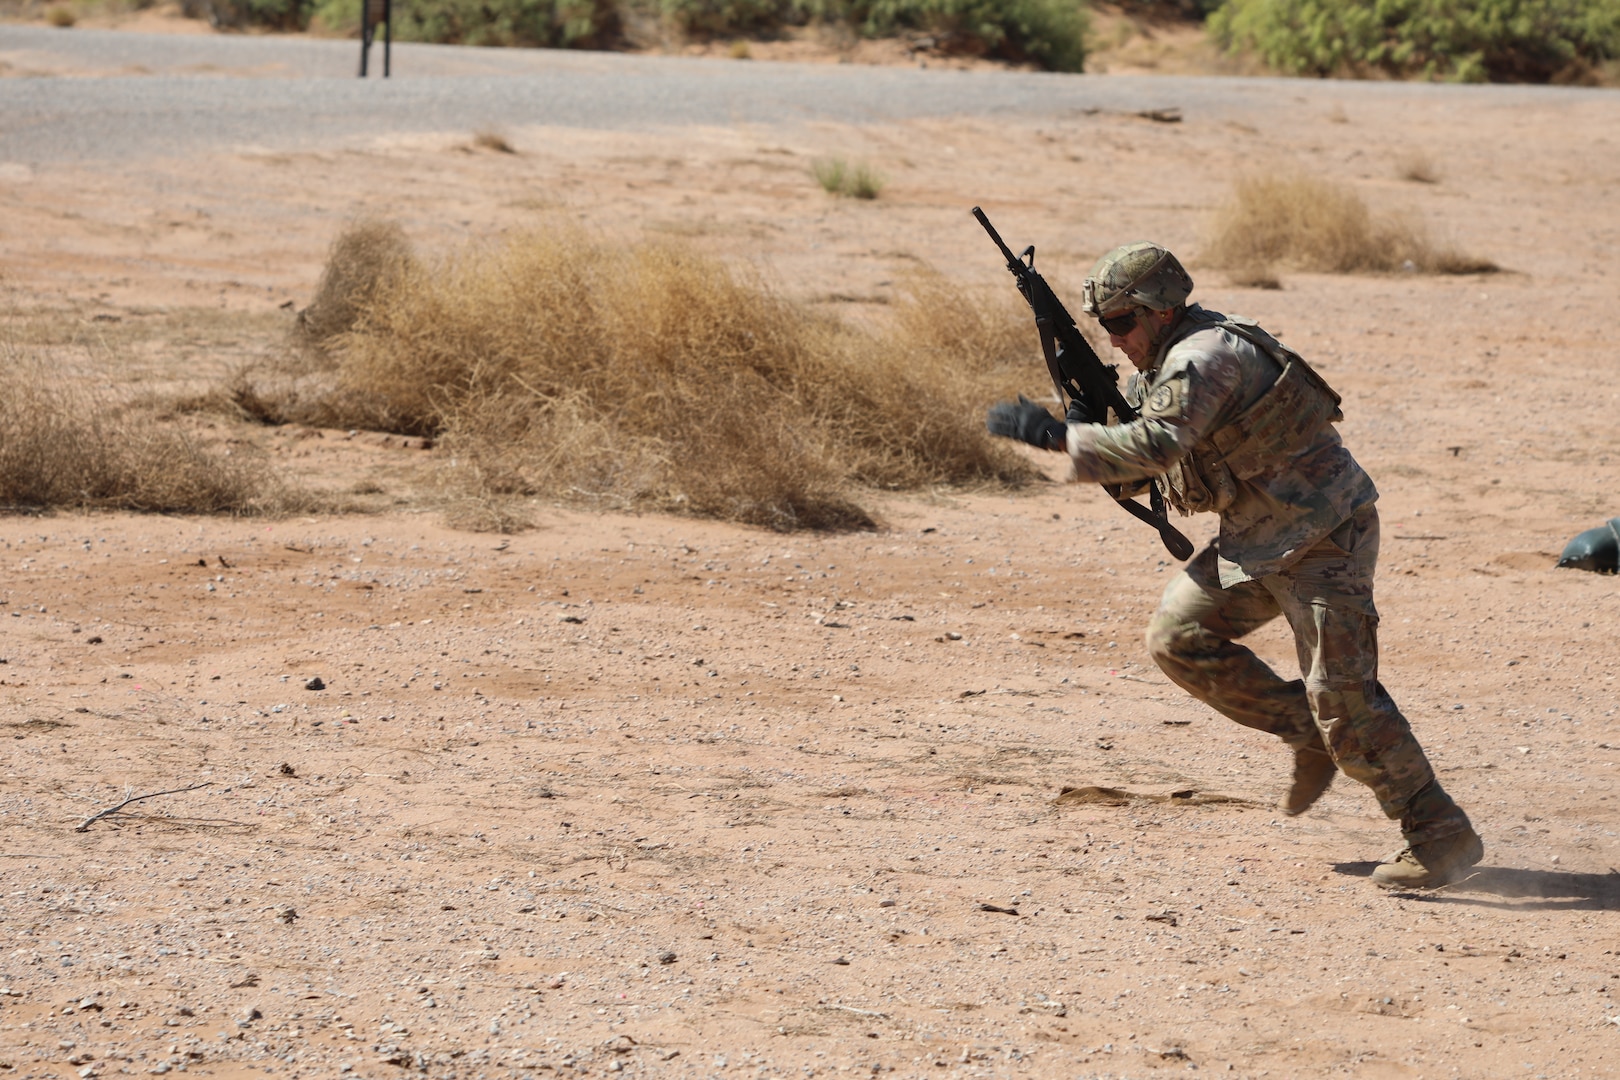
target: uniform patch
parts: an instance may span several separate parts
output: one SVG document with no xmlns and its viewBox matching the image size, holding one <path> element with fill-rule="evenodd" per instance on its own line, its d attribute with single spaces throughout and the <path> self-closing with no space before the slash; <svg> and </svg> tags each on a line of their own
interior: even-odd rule
<svg viewBox="0 0 1620 1080">
<path fill-rule="evenodd" d="M 1171 381 L 1153 389 L 1148 399 L 1146 411 L 1156 415 L 1166 415 L 1175 412 L 1179 396 L 1177 384 Z"/>
</svg>

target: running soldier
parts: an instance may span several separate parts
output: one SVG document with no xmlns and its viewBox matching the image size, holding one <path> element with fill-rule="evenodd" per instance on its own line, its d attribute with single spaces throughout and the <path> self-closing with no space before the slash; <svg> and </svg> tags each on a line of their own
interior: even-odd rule
<svg viewBox="0 0 1620 1080">
<path fill-rule="evenodd" d="M 1146 634 L 1149 653 L 1173 682 L 1239 724 L 1279 736 L 1293 751 L 1293 776 L 1283 807 L 1290 816 L 1304 812 L 1327 790 L 1338 770 L 1371 788 L 1386 816 L 1400 821 L 1406 847 L 1372 872 L 1377 885 L 1400 888 L 1437 886 L 1453 880 L 1483 857 L 1483 847 L 1466 814 L 1442 788 L 1409 725 L 1378 679 L 1373 579 L 1380 539 L 1375 486 L 1342 443 L 1333 423 L 1342 418 L 1339 397 L 1300 356 L 1254 323 L 1187 304 L 1193 281 L 1173 254 L 1157 245 L 1136 242 L 1099 259 L 1083 285 L 1083 306 L 1135 366 L 1124 396 L 1141 414 L 1134 422 L 1106 426 L 1072 406 L 1065 425 L 1026 399 L 993 407 L 987 422 L 991 432 L 1069 452 L 1076 480 L 1122 486 L 1124 495 L 1153 485 L 1182 513 L 1219 513 L 1220 533 L 1168 585 Z M 1292 628 L 1303 679 L 1283 680 L 1237 640 L 1281 614 Z"/>
</svg>

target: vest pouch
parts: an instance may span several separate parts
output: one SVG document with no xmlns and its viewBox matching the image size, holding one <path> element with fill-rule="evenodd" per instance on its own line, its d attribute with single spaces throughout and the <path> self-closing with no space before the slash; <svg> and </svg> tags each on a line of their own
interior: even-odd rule
<svg viewBox="0 0 1620 1080">
<path fill-rule="evenodd" d="M 1232 473 L 1221 459 L 1208 459 L 1194 452 L 1185 456 L 1160 478 L 1160 489 L 1168 502 L 1183 514 L 1219 512 L 1229 507 L 1236 497 L 1236 486 Z"/>
</svg>

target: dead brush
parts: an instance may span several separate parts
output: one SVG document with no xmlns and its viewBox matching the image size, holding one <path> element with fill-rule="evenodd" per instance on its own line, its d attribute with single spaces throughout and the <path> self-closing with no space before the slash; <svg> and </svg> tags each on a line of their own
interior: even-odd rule
<svg viewBox="0 0 1620 1080">
<path fill-rule="evenodd" d="M 1417 183 L 1438 184 L 1441 178 L 1439 168 L 1429 155 L 1421 151 L 1411 151 L 1402 155 L 1396 164 L 1396 173 L 1399 178 Z"/>
<path fill-rule="evenodd" d="M 1044 382 L 1035 335 L 1031 332 L 1027 307 L 1008 289 L 981 296 L 925 270 L 904 278 L 887 327 L 877 336 L 864 335 L 851 342 L 851 354 L 859 358 L 851 385 L 838 391 L 838 398 L 868 397 L 873 405 L 868 415 L 882 422 L 865 424 L 852 415 L 848 450 L 853 475 L 863 483 L 885 488 L 911 489 L 930 484 L 1020 484 L 1029 477 L 1022 459 L 985 453 L 982 420 L 985 403 L 1029 391 L 1030 376 Z"/>
<path fill-rule="evenodd" d="M 503 154 L 515 155 L 517 151 L 505 134 L 499 131 L 485 129 L 475 133 L 472 144 L 475 148 L 484 149 Z"/>
<path fill-rule="evenodd" d="M 26 357 L 7 345 L 0 350 L 0 505 L 13 508 L 99 508 L 172 513 L 266 513 L 286 508 L 297 500 L 275 481 L 264 461 L 245 448 L 211 446 L 174 419 L 115 402 L 87 388 L 60 380 L 45 361 Z"/>
<path fill-rule="evenodd" d="M 470 247 L 434 263 L 410 263 L 360 311 L 352 330 L 332 340 L 332 388 L 316 408 L 330 423 L 433 436 L 442 462 L 440 486 L 453 518 L 480 527 L 511 528 L 522 523 L 510 503 L 529 496 L 561 497 L 603 506 L 646 506 L 782 529 L 864 527 L 873 519 L 855 498 L 859 483 L 901 489 L 941 483 L 1023 482 L 1035 474 L 1022 457 L 992 443 L 983 430 L 980 368 L 1006 360 L 976 351 L 988 341 L 1005 354 L 1012 339 L 989 315 L 977 332 L 959 332 L 973 305 L 954 295 L 947 311 L 942 284 L 919 287 L 894 334 L 883 337 L 844 326 L 782 296 L 761 279 L 670 242 L 612 245 L 567 227 Z"/>
<path fill-rule="evenodd" d="M 246 364 L 231 373 L 221 390 L 230 407 L 245 418 L 268 424 L 301 423 L 316 426 L 352 426 L 353 408 L 334 409 L 338 365 L 331 351 L 342 336 L 354 330 L 362 314 L 383 294 L 392 291 L 415 265 L 415 256 L 399 224 L 366 218 L 347 227 L 332 244 L 312 301 L 298 315 L 286 346 L 275 354 Z"/>
<path fill-rule="evenodd" d="M 322 349 L 335 337 L 353 328 L 361 311 L 411 265 L 414 256 L 402 228 L 396 223 L 373 220 L 362 220 L 345 229 L 333 244 L 312 302 L 297 315 L 297 331 L 303 345 L 316 350 Z"/>
<path fill-rule="evenodd" d="M 1230 198 L 1216 213 L 1211 239 L 1202 255 L 1205 262 L 1230 269 L 1258 281 L 1274 276 L 1272 267 L 1285 266 L 1298 270 L 1334 273 L 1377 273 L 1403 270 L 1432 273 L 1476 273 L 1498 269 L 1494 263 L 1435 246 L 1422 222 L 1404 215 L 1375 216 L 1355 191 L 1331 181 L 1301 175 L 1279 176 L 1249 176 L 1236 181 Z"/>
</svg>

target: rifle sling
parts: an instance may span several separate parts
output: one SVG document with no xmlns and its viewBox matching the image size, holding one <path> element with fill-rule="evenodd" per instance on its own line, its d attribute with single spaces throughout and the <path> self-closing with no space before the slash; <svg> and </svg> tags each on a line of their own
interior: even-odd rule
<svg viewBox="0 0 1620 1080">
<path fill-rule="evenodd" d="M 1065 389 L 1056 349 L 1056 342 L 1051 320 L 1047 318 L 1036 318 L 1044 358 L 1060 404 L 1065 401 Z"/>
</svg>

